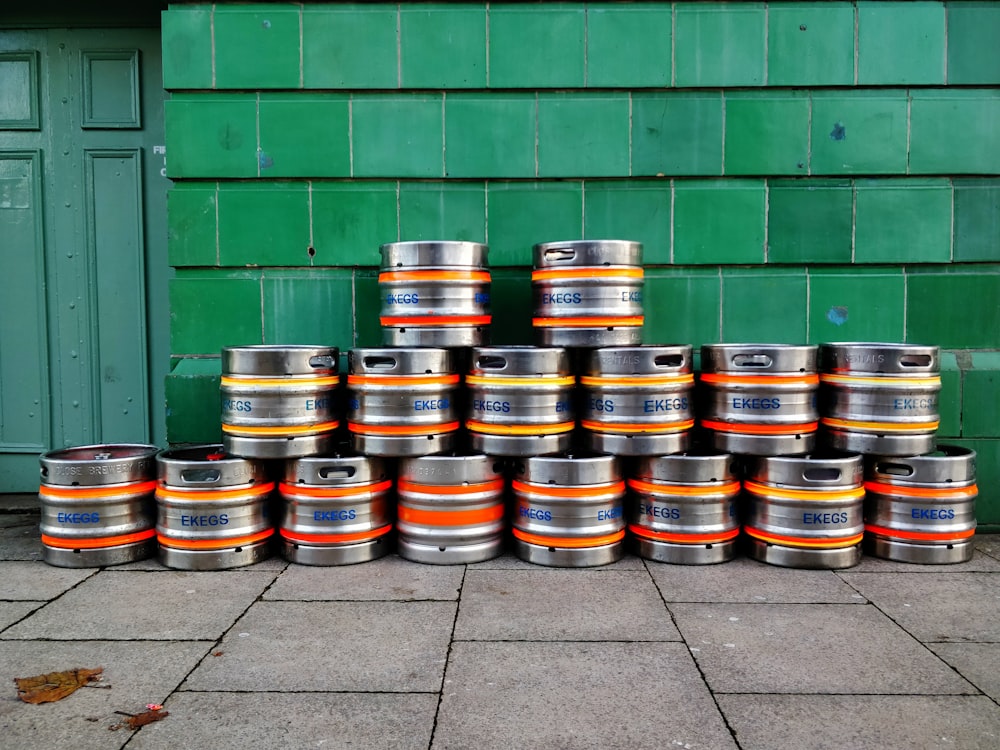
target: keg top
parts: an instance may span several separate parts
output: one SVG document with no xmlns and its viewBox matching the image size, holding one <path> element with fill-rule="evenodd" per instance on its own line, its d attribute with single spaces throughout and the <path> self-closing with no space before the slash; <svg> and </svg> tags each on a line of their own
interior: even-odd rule
<svg viewBox="0 0 1000 750">
<path fill-rule="evenodd" d="M 939 357 L 940 350 L 938 346 L 929 346 L 889 343 L 826 343 L 820 345 L 820 366 L 823 372 L 833 373 L 856 372 L 896 375 L 914 375 L 921 376 L 938 373 L 940 368 Z"/>
<path fill-rule="evenodd" d="M 348 365 L 350 374 L 377 375 L 390 375 L 394 376 L 427 374 L 436 375 L 455 373 L 455 366 L 452 354 L 449 350 L 441 348 L 357 348 L 349 350 Z"/>
<path fill-rule="evenodd" d="M 779 487 L 809 490 L 828 490 L 860 487 L 863 482 L 863 458 L 860 454 L 837 457 L 818 457 L 808 456 L 786 457 L 757 457 L 751 460 L 747 470 L 747 478 L 754 481 Z"/>
<path fill-rule="evenodd" d="M 499 459 L 482 454 L 466 454 L 452 453 L 400 459 L 398 467 L 399 479 L 421 484 L 454 486 L 487 482 L 502 478 L 502 465 Z"/>
<path fill-rule="evenodd" d="M 722 372 L 752 375 L 756 373 L 773 374 L 786 374 L 817 373 L 818 347 L 814 345 L 758 344 L 722 344 L 702 345 L 701 363 L 702 371 L 714 373 Z"/>
<path fill-rule="evenodd" d="M 624 240 L 578 240 L 574 241 L 537 243 L 533 248 L 533 261 L 535 269 L 571 266 L 641 266 L 643 245 L 639 242 Z"/>
<path fill-rule="evenodd" d="M 58 486 L 97 486 L 149 480 L 155 476 L 154 457 L 159 449 L 155 446 L 144 444 L 101 444 L 66 448 L 47 452 L 39 457 L 42 484 Z"/>
<path fill-rule="evenodd" d="M 289 484 L 328 487 L 334 487 L 377 482 L 390 477 L 385 463 L 379 458 L 353 454 L 338 454 L 333 455 L 305 457 L 287 461 L 285 466 L 284 481 Z"/>
<path fill-rule="evenodd" d="M 462 241 L 409 241 L 383 244 L 379 249 L 382 257 L 381 268 L 385 271 L 397 269 L 420 268 L 449 269 L 454 268 L 488 270 L 488 245 Z"/>
<path fill-rule="evenodd" d="M 329 375 L 338 371 L 338 348 L 326 346 L 294 345 L 281 346 L 275 345 L 242 346 L 224 347 L 222 351 L 222 375 L 276 376 L 295 375 Z"/>
<path fill-rule="evenodd" d="M 957 446 L 939 445 L 935 452 L 927 455 L 907 457 L 891 457 L 875 456 L 869 457 L 865 478 L 872 481 L 896 485 L 915 486 L 945 484 L 960 486 L 972 484 L 976 479 L 976 454 L 974 450 Z"/>
<path fill-rule="evenodd" d="M 733 481 L 738 477 L 738 471 L 735 457 L 728 453 L 706 454 L 682 453 L 670 455 L 645 457 L 638 461 L 634 476 L 639 479 L 682 484 L 720 483 Z"/>
<path fill-rule="evenodd" d="M 586 358 L 583 375 L 613 374 L 618 375 L 665 375 L 691 373 L 692 369 L 692 347 L 688 345 L 647 345 L 630 347 L 605 347 L 591 350 Z"/>
<path fill-rule="evenodd" d="M 495 347 L 473 347 L 469 373 L 476 375 L 521 376 L 569 375 L 572 370 L 568 351 L 561 347 L 497 346 Z"/>
<path fill-rule="evenodd" d="M 263 466 L 260 462 L 227 454 L 221 444 L 206 444 L 165 450 L 157 454 L 158 476 L 161 483 L 172 488 L 209 489 L 224 489 L 228 487 L 264 483 L 267 477 Z"/>
<path fill-rule="evenodd" d="M 556 455 L 531 457 L 518 462 L 516 478 L 537 484 L 549 484 L 574 486 L 604 484 L 618 481 L 622 479 L 620 464 L 614 455 L 579 453 L 581 454 L 566 453 Z"/>
</svg>

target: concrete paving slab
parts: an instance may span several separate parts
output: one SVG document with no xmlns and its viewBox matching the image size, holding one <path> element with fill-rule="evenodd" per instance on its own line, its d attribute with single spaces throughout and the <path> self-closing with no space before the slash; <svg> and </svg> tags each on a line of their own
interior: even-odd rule
<svg viewBox="0 0 1000 750">
<path fill-rule="evenodd" d="M 533 563 L 525 562 L 511 553 L 507 553 L 492 560 L 467 565 L 470 570 L 480 569 L 495 570 L 527 570 L 550 569 Z M 622 559 L 610 565 L 587 568 L 588 571 L 609 571 L 640 570 L 644 568 L 642 558 L 626 554 Z"/>
<path fill-rule="evenodd" d="M 778 567 L 743 558 L 722 564 L 703 566 L 681 566 L 647 561 L 646 565 L 666 602 L 770 602 L 793 603 L 867 603 L 864 598 L 830 571 L 812 570 L 797 570 Z"/>
<path fill-rule="evenodd" d="M 994 644 L 968 643 L 935 643 L 927 645 L 931 650 L 979 689 L 994 700 L 1000 702 L 1000 649 Z"/>
<path fill-rule="evenodd" d="M 871 605 L 860 606 L 833 604 L 670 604 L 675 620 L 713 692 L 792 693 L 951 694 L 976 693 L 974 688 Z"/>
<path fill-rule="evenodd" d="M 887 748 L 961 748 L 965 750 L 994 750 L 1000 746 L 1000 708 L 983 696 L 867 696 L 719 695 L 718 701 L 743 750 L 841 750 L 845 748 L 879 750 Z"/>
<path fill-rule="evenodd" d="M 628 641 L 632 640 L 677 641 L 680 637 L 647 572 L 616 571 L 601 573 L 579 570 L 542 569 L 521 571 L 469 570 L 466 576 L 454 638 L 462 640 Z"/>
<path fill-rule="evenodd" d="M 95 568 L 74 569 L 53 567 L 41 562 L 8 561 L 0 563 L 0 600 L 16 600 L 35 601 L 53 599 L 96 574 L 99 570 Z"/>
<path fill-rule="evenodd" d="M 453 625 L 456 605 L 450 602 L 257 602 L 241 617 L 219 646 L 222 656 L 205 660 L 185 683 L 184 690 L 435 692 L 439 690 Z"/>
<path fill-rule="evenodd" d="M 1000 572 L 1000 560 L 990 556 L 981 551 L 974 551 L 973 558 L 967 562 L 945 565 L 925 565 L 892 561 L 865 555 L 858 566 L 849 569 L 849 572 L 894 572 L 917 573 L 934 573 L 977 572 L 981 571 L 990 572 Z"/>
<path fill-rule="evenodd" d="M 1000 642 L 1000 574 L 981 573 L 929 573 L 925 574 L 895 573 L 841 573 L 842 577 L 916 638 L 925 642 Z"/>
<path fill-rule="evenodd" d="M 267 600 L 332 601 L 444 600 L 453 601 L 457 599 L 465 572 L 465 566 L 435 566 L 413 563 L 392 555 L 374 561 L 353 565 L 326 567 L 289 565 L 263 597 Z"/>
<path fill-rule="evenodd" d="M 115 711 L 138 713 L 145 710 L 145 703 L 163 703 L 211 645 L 197 642 L 111 642 L 104 641 L 38 642 L 0 642 L 0 661 L 4 666 L 4 678 L 25 677 L 68 669 L 104 667 L 103 679 L 97 684 L 110 689 L 82 688 L 57 703 L 30 705 L 17 700 L 13 688 L 0 701 L 0 727 L 4 736 L 0 742 L 5 750 L 37 750 L 41 748 L 72 748 L 76 750 L 120 748 L 133 733 L 125 730 L 109 731 L 107 727 L 123 719 Z"/>
<path fill-rule="evenodd" d="M 429 746 L 438 700 L 437 694 L 344 694 L 196 693 L 180 692 L 170 698 L 165 705 L 171 717 L 141 729 L 129 745 L 129 749 L 146 750 L 169 748 L 210 748 L 214 750 L 244 750 L 252 748 L 358 747 L 391 750 L 422 750 Z"/>
<path fill-rule="evenodd" d="M 36 601 L 18 601 L 14 602 L 0 602 L 0 631 L 21 619 L 34 610 L 45 605 L 46 602 Z"/>
<path fill-rule="evenodd" d="M 0 515 L 0 561 L 9 560 L 38 561 L 42 559 L 42 547 L 40 537 L 38 514 L 11 514 L 9 515 Z"/>
<path fill-rule="evenodd" d="M 0 638 L 73 640 L 79 639 L 130 640 L 141 639 L 168 640 L 214 640 L 220 637 L 273 580 L 275 573 L 178 572 L 150 573 L 105 570 L 3 633 Z"/>
<path fill-rule="evenodd" d="M 433 745 L 433 749 L 558 748 L 710 748 L 717 750 L 736 747 L 686 649 L 678 643 L 460 643 L 455 643 L 449 661 Z"/>
<path fill-rule="evenodd" d="M 1000 560 L 1000 535 L 996 534 L 990 535 L 977 535 L 975 538 L 975 549 L 980 552 Z"/>
<path fill-rule="evenodd" d="M 290 563 L 279 556 L 275 556 L 254 564 L 215 572 L 237 573 L 246 572 L 279 572 L 287 568 Z M 109 567 L 108 570 L 123 571 L 147 571 L 158 572 L 175 570 L 165 566 L 154 557 L 145 560 Z"/>
</svg>

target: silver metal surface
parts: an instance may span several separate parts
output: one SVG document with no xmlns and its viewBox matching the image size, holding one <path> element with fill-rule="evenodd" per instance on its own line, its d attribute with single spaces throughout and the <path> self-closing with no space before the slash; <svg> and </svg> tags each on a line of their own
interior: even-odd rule
<svg viewBox="0 0 1000 750">
<path fill-rule="evenodd" d="M 42 483 L 53 486 L 75 486 L 86 487 L 119 484 L 146 480 L 155 477 L 157 446 L 144 444 L 100 444 L 61 449 L 48 452 L 39 457 Z"/>
<path fill-rule="evenodd" d="M 752 558 L 775 566 L 802 569 L 815 569 L 826 570 L 850 568 L 859 564 L 862 558 L 861 544 L 841 548 L 823 549 L 804 549 L 768 543 L 754 538 L 748 538 L 746 552 Z"/>
</svg>

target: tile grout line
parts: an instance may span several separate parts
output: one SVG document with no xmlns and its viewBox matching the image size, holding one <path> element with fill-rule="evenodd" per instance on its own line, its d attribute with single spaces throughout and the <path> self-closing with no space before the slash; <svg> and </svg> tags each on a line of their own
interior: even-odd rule
<svg viewBox="0 0 1000 750">
<path fill-rule="evenodd" d="M 442 673 L 437 705 L 435 711 L 428 746 L 429 750 L 433 745 L 438 726 L 449 664 L 450 664 L 453 646 L 456 642 L 455 635 L 464 587 L 468 571 L 468 564 L 463 567 L 462 579 L 459 585 L 458 595 L 455 601 L 455 611 Z"/>
<path fill-rule="evenodd" d="M 402 89 L 401 36 L 401 3 L 397 3 L 396 14 L 396 43 L 397 65 L 397 89 Z"/>
<path fill-rule="evenodd" d="M 633 93 L 630 89 L 628 93 L 628 176 L 633 178 L 633 129 L 634 125 L 633 120 Z"/>
<path fill-rule="evenodd" d="M 264 278 L 266 272 L 264 268 L 260 269 L 259 288 L 260 308 L 261 312 L 260 319 L 261 324 L 260 333 L 261 341 L 264 345 L 268 343 L 265 336 L 266 326 L 266 312 L 265 305 L 264 282 Z"/>
<path fill-rule="evenodd" d="M 396 179 L 395 184 L 396 212 L 397 241 L 401 241 L 401 179 Z"/>
<path fill-rule="evenodd" d="M 718 331 L 718 341 L 722 343 L 723 339 L 724 304 L 724 282 L 722 270 L 722 265 L 718 265 L 719 293 Z"/>
<path fill-rule="evenodd" d="M 910 163 L 911 157 L 911 125 L 912 103 L 912 89 L 908 88 L 906 90 L 907 101 L 906 112 L 906 160 L 905 175 L 909 176 L 911 173 L 911 167 Z"/>
<path fill-rule="evenodd" d="M 488 180 L 484 180 L 482 188 L 484 195 L 484 244 L 489 245 L 489 199 Z"/>
<path fill-rule="evenodd" d="M 308 204 L 309 226 L 309 248 L 314 252 L 309 257 L 310 267 L 315 265 L 314 223 L 313 208 L 313 190 L 314 180 L 308 180 Z"/>
<path fill-rule="evenodd" d="M 299 7 L 299 88 L 304 90 L 304 2 L 300 2 Z"/>
<path fill-rule="evenodd" d="M 442 91 L 441 111 L 442 125 L 441 131 L 442 139 L 442 178 L 447 178 L 447 174 L 446 139 L 446 103 L 447 91 Z"/>
<path fill-rule="evenodd" d="M 211 58 L 211 88 L 216 90 L 216 51 L 215 28 L 215 16 L 217 5 L 213 2 L 210 14 Z"/>
<path fill-rule="evenodd" d="M 768 178 L 764 178 L 764 220 L 763 243 L 763 261 L 766 266 L 769 260 L 769 207 L 769 193 L 770 187 Z"/>
<path fill-rule="evenodd" d="M 490 2 L 485 2 L 485 85 L 488 90 L 490 87 L 490 21 L 491 15 Z"/>
<path fill-rule="evenodd" d="M 535 94 L 535 101 L 534 144 L 534 177 L 537 179 L 539 175 L 539 93 L 536 89 Z"/>
<path fill-rule="evenodd" d="M 216 260 L 216 266 L 221 268 L 221 251 L 220 242 L 219 217 L 220 182 L 216 181 L 215 186 L 215 238 Z"/>
<path fill-rule="evenodd" d="M 670 84 L 671 88 L 676 88 L 676 33 L 677 11 L 676 2 L 671 2 L 671 55 L 670 59 L 671 65 L 671 77 Z"/>
<path fill-rule="evenodd" d="M 811 314 L 811 284 L 812 278 L 810 272 L 810 266 L 805 266 L 806 284 L 806 304 L 805 311 L 806 333 L 806 342 L 810 342 Z"/>
<path fill-rule="evenodd" d="M 256 116 L 255 120 L 256 138 L 256 166 L 257 172 L 256 176 L 260 179 L 261 175 L 262 149 L 261 146 L 260 109 L 260 94 L 259 90 L 256 94 Z"/>
<path fill-rule="evenodd" d="M 348 100 L 348 127 L 349 149 L 349 177 L 354 178 L 354 151 L 353 114 L 354 94 L 350 94 Z"/>
<path fill-rule="evenodd" d="M 812 92 L 808 92 L 807 96 L 808 106 L 808 111 L 807 126 L 808 126 L 807 137 L 806 175 L 812 177 L 811 167 L 813 128 L 813 101 Z"/>
<path fill-rule="evenodd" d="M 856 261 L 856 232 L 857 210 L 857 187 L 856 180 L 851 178 L 852 198 L 852 210 L 851 233 L 851 249 L 850 260 L 853 265 Z"/>
<path fill-rule="evenodd" d="M 670 212 L 669 245 L 669 251 L 668 255 L 670 265 L 674 265 L 675 251 L 675 229 L 674 225 L 675 215 L 675 180 L 672 176 L 669 180 L 670 196 L 670 201 L 669 208 Z"/>
<path fill-rule="evenodd" d="M 853 8 L 854 28 L 853 68 L 853 85 L 857 87 L 859 80 L 859 17 L 860 11 L 856 1 Z"/>
<path fill-rule="evenodd" d="M 943 54 L 943 85 L 948 86 L 949 70 L 948 62 L 949 54 L 949 4 L 943 4 L 944 20 L 944 31 Z"/>
<path fill-rule="evenodd" d="M 584 34 L 583 39 L 583 88 L 588 88 L 589 64 L 589 13 L 587 3 L 583 3 Z"/>
<path fill-rule="evenodd" d="M 763 67 L 763 77 L 762 86 L 768 87 L 769 69 L 768 61 L 769 53 L 769 2 L 764 2 L 764 32 Z"/>
<path fill-rule="evenodd" d="M 954 178 L 949 178 L 949 184 L 951 201 L 950 206 L 950 243 L 949 262 L 955 262 L 955 205 L 956 199 L 954 182 Z"/>
<path fill-rule="evenodd" d="M 722 141 L 721 148 L 721 171 L 720 176 L 725 176 L 726 172 L 725 168 L 726 160 L 726 113 L 727 111 L 725 91 L 720 91 L 721 105 L 721 137 Z"/>
</svg>

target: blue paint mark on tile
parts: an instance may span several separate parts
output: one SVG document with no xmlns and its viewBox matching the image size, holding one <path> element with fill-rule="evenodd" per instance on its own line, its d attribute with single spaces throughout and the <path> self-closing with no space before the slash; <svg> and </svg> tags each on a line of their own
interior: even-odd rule
<svg viewBox="0 0 1000 750">
<path fill-rule="evenodd" d="M 848 319 L 848 308 L 844 306 L 832 306 L 827 312 L 826 316 L 827 320 L 835 325 L 840 326 L 846 323 Z"/>
<path fill-rule="evenodd" d="M 261 151 L 258 154 L 259 165 L 261 169 L 265 169 L 273 166 L 274 162 L 272 157 Z"/>
<path fill-rule="evenodd" d="M 841 141 L 846 139 L 846 130 L 845 126 L 841 122 L 836 122 L 830 136 L 831 140 Z"/>
</svg>

